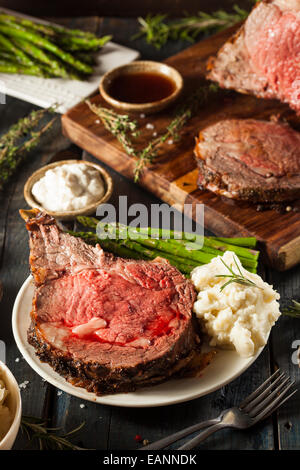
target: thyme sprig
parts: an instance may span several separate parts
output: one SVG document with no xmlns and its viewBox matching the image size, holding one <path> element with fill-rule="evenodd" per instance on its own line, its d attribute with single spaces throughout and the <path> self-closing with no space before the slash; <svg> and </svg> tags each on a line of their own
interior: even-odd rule
<svg viewBox="0 0 300 470">
<path fill-rule="evenodd" d="M 173 119 L 167 127 L 166 131 L 161 135 L 151 140 L 147 146 L 138 154 L 138 159 L 134 171 L 134 182 L 138 181 L 141 173 L 147 164 L 152 163 L 157 156 L 158 148 L 169 139 L 173 141 L 180 141 L 180 131 L 201 106 L 206 103 L 209 97 L 218 90 L 218 85 L 211 83 L 202 86 L 193 93 L 190 96 L 185 102 L 185 104 L 178 109 Z"/>
<path fill-rule="evenodd" d="M 84 422 L 82 423 L 76 428 L 64 434 L 57 434 L 62 428 L 53 428 L 47 427 L 47 423 L 36 418 L 28 416 L 23 416 L 21 422 L 21 428 L 22 432 L 26 435 L 30 443 L 37 441 L 39 446 L 40 450 L 86 450 L 72 443 L 69 438 L 81 429 L 85 424 Z"/>
<path fill-rule="evenodd" d="M 235 256 L 234 257 L 234 261 L 238 271 L 237 273 L 233 271 L 233 266 L 228 266 L 222 258 L 221 257 L 221 261 L 226 268 L 228 269 L 231 274 L 226 274 L 216 275 L 216 277 L 223 278 L 229 278 L 229 280 L 221 286 L 220 291 L 222 292 L 226 287 L 232 283 L 236 283 L 247 286 L 253 286 L 261 289 L 263 289 L 249 279 L 245 277 L 241 270 L 239 265 Z"/>
<path fill-rule="evenodd" d="M 155 15 L 149 14 L 145 18 L 139 17 L 138 20 L 140 27 L 139 32 L 132 37 L 135 39 L 145 37 L 147 43 L 152 45 L 158 49 L 162 48 L 169 40 L 185 40 L 193 43 L 201 33 L 207 31 L 220 31 L 246 19 L 249 12 L 241 8 L 237 5 L 233 5 L 233 12 L 227 12 L 221 9 L 211 13 L 207 13 L 199 11 L 197 15 L 189 16 L 180 19 L 167 21 L 167 15 L 163 14 L 159 14 Z"/>
<path fill-rule="evenodd" d="M 139 151 L 136 149 L 132 141 L 132 137 L 136 138 L 139 134 L 138 129 L 138 124 L 136 120 L 131 120 L 128 115 L 119 114 L 112 110 L 92 103 L 88 100 L 85 101 L 89 107 L 101 120 L 106 129 L 115 136 L 123 147 L 127 154 L 137 157 L 137 160 L 134 171 L 134 181 L 138 182 L 141 174 L 147 164 L 152 163 L 157 156 L 159 147 L 169 139 L 177 142 L 180 138 L 180 132 L 189 119 L 194 115 L 201 106 L 207 102 L 210 96 L 218 90 L 218 85 L 211 83 L 206 83 L 201 86 L 185 100 L 185 104 L 180 107 L 175 114 L 175 116 L 168 126 L 163 134 L 152 139 L 145 148 Z"/>
<path fill-rule="evenodd" d="M 37 111 L 33 111 L 27 116 L 21 119 L 8 130 L 0 139 L 0 189 L 3 188 L 20 164 L 34 147 L 38 144 L 43 134 L 45 134 L 52 126 L 56 118 L 54 118 L 42 127 L 39 128 L 41 122 L 44 116 L 49 112 L 54 112 L 55 107 L 50 108 Z"/>
<path fill-rule="evenodd" d="M 293 305 L 287 308 L 282 309 L 282 313 L 285 315 L 300 319 L 300 302 L 294 301 L 296 300 L 292 300 L 292 303 Z"/>
</svg>

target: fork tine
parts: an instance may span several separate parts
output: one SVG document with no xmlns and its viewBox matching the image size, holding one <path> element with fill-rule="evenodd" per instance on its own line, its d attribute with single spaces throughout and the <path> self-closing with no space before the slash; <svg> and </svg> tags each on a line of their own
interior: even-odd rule
<svg viewBox="0 0 300 470">
<path fill-rule="evenodd" d="M 291 393 L 289 395 L 282 399 L 282 398 L 286 393 L 294 384 L 296 382 L 292 382 L 271 404 L 258 415 L 254 418 L 253 423 L 254 424 L 255 424 L 265 418 L 272 414 L 275 411 L 282 405 L 297 392 L 298 392 L 298 389 L 296 389 Z"/>
<path fill-rule="evenodd" d="M 272 403 L 273 399 L 277 394 L 283 390 L 286 385 L 290 382 L 290 377 L 288 377 L 280 384 L 261 402 L 250 411 L 249 414 L 252 417 L 254 417 L 262 410 L 267 406 Z"/>
<path fill-rule="evenodd" d="M 253 400 L 246 405 L 243 409 L 244 412 L 249 413 L 256 405 L 262 401 L 264 397 L 269 396 L 269 392 L 279 383 L 286 377 L 285 373 L 282 373 L 261 393 Z"/>
<path fill-rule="evenodd" d="M 258 396 L 260 392 L 264 390 L 265 386 L 275 378 L 280 371 L 280 369 L 279 369 L 276 371 L 262 384 L 243 401 L 240 403 L 239 408 L 241 408 L 241 409 L 246 406 L 249 402 Z"/>
</svg>

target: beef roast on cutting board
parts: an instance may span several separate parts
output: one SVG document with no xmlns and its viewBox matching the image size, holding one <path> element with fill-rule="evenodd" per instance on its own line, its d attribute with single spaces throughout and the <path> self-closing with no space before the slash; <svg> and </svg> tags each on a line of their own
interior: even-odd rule
<svg viewBox="0 0 300 470">
<path fill-rule="evenodd" d="M 28 334 L 29 343 L 34 346 L 40 359 L 47 362 L 58 372 L 74 385 L 81 386 L 99 395 L 134 390 L 138 387 L 161 382 L 186 366 L 195 355 L 199 339 L 196 333 L 192 313 L 195 291 L 190 281 L 184 278 L 178 270 L 161 258 L 152 262 L 115 258 L 111 255 L 105 254 L 99 245 L 92 247 L 82 240 L 61 231 L 53 218 L 42 212 L 20 211 L 30 235 L 30 264 L 36 286 L 31 317 L 32 321 Z"/>
<path fill-rule="evenodd" d="M 256 5 L 238 33 L 223 45 L 216 57 L 210 59 L 208 63 L 208 78 L 218 82 L 221 87 L 233 89 L 246 93 L 250 93 L 263 98 L 276 98 L 287 103 L 300 114 L 300 0 L 264 0 Z"/>
<path fill-rule="evenodd" d="M 201 131 L 195 147 L 195 153 L 199 169 L 199 186 L 204 187 L 217 194 L 236 199 L 242 199 L 254 202 L 279 202 L 293 200 L 300 197 L 300 134 L 285 124 L 247 119 L 228 119 L 216 123 Z"/>
</svg>

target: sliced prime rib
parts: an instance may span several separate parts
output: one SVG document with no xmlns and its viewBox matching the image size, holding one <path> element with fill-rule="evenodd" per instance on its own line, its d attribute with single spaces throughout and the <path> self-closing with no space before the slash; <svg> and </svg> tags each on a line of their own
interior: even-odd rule
<svg viewBox="0 0 300 470">
<path fill-rule="evenodd" d="M 151 262 L 117 258 L 103 252 L 99 245 L 93 246 L 60 230 L 53 218 L 46 214 L 35 211 L 20 211 L 30 235 L 30 264 L 36 287 L 31 315 L 31 324 L 28 334 L 28 340 L 41 360 L 47 362 L 60 374 L 73 384 L 82 387 L 99 395 L 134 390 L 139 387 L 164 381 L 183 368 L 195 358 L 199 341 L 192 313 L 195 291 L 190 281 L 184 278 L 178 270 L 161 258 Z"/>
<path fill-rule="evenodd" d="M 299 114 L 300 110 L 300 0 L 264 0 L 256 5 L 242 27 L 230 40 L 226 42 L 215 57 L 210 59 L 208 63 L 208 78 L 218 82 L 221 87 L 233 89 L 246 93 L 250 93 L 263 98 L 276 98 L 287 103 Z"/>
<path fill-rule="evenodd" d="M 274 122 L 260 121 L 252 119 L 230 119 L 217 122 L 201 131 L 195 147 L 195 153 L 199 169 L 199 176 L 198 183 L 200 187 L 204 187 L 215 193 L 231 198 L 248 200 L 254 203 L 259 202 L 271 203 L 292 200 L 300 197 L 300 134 L 285 124 Z"/>
</svg>

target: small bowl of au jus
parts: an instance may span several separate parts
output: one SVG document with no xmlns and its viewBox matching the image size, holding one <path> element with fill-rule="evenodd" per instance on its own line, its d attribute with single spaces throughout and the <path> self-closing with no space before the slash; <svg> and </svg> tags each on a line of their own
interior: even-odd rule
<svg viewBox="0 0 300 470">
<path fill-rule="evenodd" d="M 177 99 L 183 88 L 183 79 L 180 73 L 172 67 L 163 63 L 152 61 L 137 61 L 115 68 L 105 74 L 100 81 L 99 89 L 102 96 L 111 106 L 124 111 L 148 114 L 154 113 L 163 110 Z"/>
</svg>

